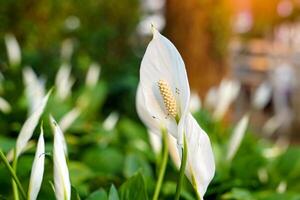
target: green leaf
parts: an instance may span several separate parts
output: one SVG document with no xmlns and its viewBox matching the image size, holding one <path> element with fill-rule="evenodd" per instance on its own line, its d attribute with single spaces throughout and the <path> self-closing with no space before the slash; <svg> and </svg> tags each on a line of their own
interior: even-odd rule
<svg viewBox="0 0 300 200">
<path fill-rule="evenodd" d="M 134 175 L 121 186 L 119 191 L 120 193 L 120 199 L 123 200 L 133 200 L 131 199 L 138 200 L 147 200 L 148 198 L 144 181 L 142 176 L 139 172 L 138 174 Z"/>
<path fill-rule="evenodd" d="M 108 200 L 119 200 L 119 197 L 118 192 L 114 185 L 111 185 L 111 188 L 110 188 Z"/>
<path fill-rule="evenodd" d="M 105 190 L 102 188 L 94 192 L 85 199 L 87 200 L 108 200 L 107 194 Z"/>
<path fill-rule="evenodd" d="M 71 200 L 80 200 L 80 197 L 75 187 L 71 186 Z"/>
</svg>

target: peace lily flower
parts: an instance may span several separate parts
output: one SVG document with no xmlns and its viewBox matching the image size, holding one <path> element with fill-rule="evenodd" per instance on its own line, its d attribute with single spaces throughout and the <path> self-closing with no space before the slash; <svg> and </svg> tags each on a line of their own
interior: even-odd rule
<svg viewBox="0 0 300 200">
<path fill-rule="evenodd" d="M 182 145 L 183 132 L 182 122 L 189 110 L 190 92 L 187 76 L 184 63 L 179 53 L 173 44 L 168 39 L 163 36 L 154 28 L 152 28 L 153 32 L 153 38 L 148 46 L 142 61 L 140 69 L 140 84 L 142 96 L 140 104 L 143 111 L 148 112 L 152 119 L 149 128 L 159 130 L 166 128 L 178 141 Z"/>
<path fill-rule="evenodd" d="M 110 131 L 114 129 L 119 119 L 119 113 L 115 112 L 111 112 L 113 113 L 110 113 L 108 117 L 104 120 L 103 124 L 103 128 L 108 131 Z"/>
<path fill-rule="evenodd" d="M 231 104 L 237 97 L 239 93 L 240 89 L 240 84 L 239 82 L 234 80 L 231 80 L 223 79 L 218 89 L 218 93 L 217 97 L 218 99 L 215 110 L 213 114 L 214 119 L 218 120 L 222 119 L 224 115 L 225 115 Z"/>
<path fill-rule="evenodd" d="M 94 87 L 97 83 L 99 79 L 100 75 L 101 69 L 100 65 L 96 63 L 92 63 L 89 67 L 86 77 L 85 82 L 86 85 L 90 87 Z"/>
<path fill-rule="evenodd" d="M 243 139 L 247 129 L 249 121 L 249 114 L 245 114 L 240 121 L 239 121 L 234 129 L 234 130 L 229 142 L 227 154 L 227 160 L 231 161 L 234 157 L 239 148 L 240 144 L 241 144 L 242 140 Z"/>
<path fill-rule="evenodd" d="M 53 154 L 54 170 L 54 181 L 55 195 L 57 200 L 70 200 L 71 196 L 71 186 L 67 164 L 65 154 L 65 150 L 66 150 L 64 142 L 65 141 L 62 133 L 58 125 L 53 118 L 54 117 L 50 117 L 51 125 L 53 130 L 54 136 Z"/>
<path fill-rule="evenodd" d="M 25 87 L 26 95 L 29 106 L 29 114 L 31 114 L 39 105 L 42 101 L 43 98 L 45 94 L 45 81 L 42 79 L 38 78 L 32 68 L 27 66 L 23 70 L 23 76 Z"/>
<path fill-rule="evenodd" d="M 0 97 L 0 110 L 4 113 L 9 113 L 11 110 L 11 106 L 10 105 L 4 98 Z"/>
<path fill-rule="evenodd" d="M 74 122 L 80 115 L 81 112 L 79 108 L 76 107 L 74 108 L 63 116 L 59 122 L 59 127 L 60 127 L 62 131 L 66 131 Z"/>
<path fill-rule="evenodd" d="M 178 148 L 177 153 L 171 154 L 178 168 L 182 158 L 183 138 L 185 133 L 185 140 L 187 144 L 187 164 L 185 172 L 187 176 L 196 190 L 199 198 L 203 199 L 205 193 L 208 185 L 214 176 L 215 168 L 214 158 L 209 138 L 205 132 L 200 127 L 189 111 L 190 95 L 189 85 L 184 64 L 180 55 L 172 43 L 153 28 L 153 39 L 149 44 L 141 64 L 140 73 L 140 82 L 138 86 L 136 100 L 137 112 L 141 119 L 152 133 L 158 134 L 164 130 L 171 134 L 168 139 L 171 143 Z M 169 139 L 174 136 L 173 140 Z"/>
<path fill-rule="evenodd" d="M 45 108 L 49 97 L 51 93 L 51 90 L 43 99 L 39 106 L 36 109 L 29 117 L 25 122 L 22 127 L 18 136 L 16 143 L 16 157 L 17 157 L 23 152 L 26 147 L 28 142 L 32 136 L 33 133 Z"/>
<path fill-rule="evenodd" d="M 57 90 L 57 96 L 62 100 L 66 99 L 70 94 L 71 93 L 71 89 L 75 81 L 74 80 L 71 76 L 71 66 L 68 64 L 65 63 L 61 65 L 56 75 L 55 81 L 55 85 Z"/>
<path fill-rule="evenodd" d="M 20 65 L 21 61 L 21 52 L 19 44 L 15 36 L 14 35 L 9 33 L 10 34 L 6 34 L 4 38 L 5 43 L 8 56 L 10 66 L 16 66 Z"/>
<path fill-rule="evenodd" d="M 38 140 L 37 148 L 34 159 L 33 163 L 32 168 L 29 185 L 28 194 L 28 200 L 33 200 L 37 199 L 38 194 L 40 190 L 43 178 L 44 169 L 45 151 L 45 145 L 43 135 L 43 130 L 41 126 L 41 133 Z"/>
<path fill-rule="evenodd" d="M 254 95 L 252 99 L 252 106 L 257 109 L 260 110 L 264 108 L 270 100 L 272 97 L 272 90 L 271 86 L 267 82 L 263 82 L 255 91 Z"/>
</svg>

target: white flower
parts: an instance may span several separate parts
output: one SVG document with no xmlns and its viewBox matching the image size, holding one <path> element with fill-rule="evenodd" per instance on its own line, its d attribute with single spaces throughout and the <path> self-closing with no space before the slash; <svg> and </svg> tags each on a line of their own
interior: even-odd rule
<svg viewBox="0 0 300 200">
<path fill-rule="evenodd" d="M 201 128 L 191 114 L 187 114 L 189 115 L 185 119 L 184 132 L 185 132 L 188 150 L 187 155 L 187 159 L 186 174 L 188 178 L 197 192 L 199 196 L 202 200 L 209 184 L 214 177 L 215 169 L 215 164 L 214 157 L 209 137 Z"/>
<path fill-rule="evenodd" d="M 23 70 L 23 77 L 24 81 L 27 100 L 29 104 L 29 114 L 31 114 L 39 105 L 42 101 L 43 98 L 45 94 L 45 81 L 41 79 L 39 79 L 31 67 L 25 67 Z"/>
<path fill-rule="evenodd" d="M 40 190 L 43 178 L 44 169 L 45 151 L 45 145 L 43 135 L 43 130 L 41 126 L 41 134 L 40 134 L 38 142 L 34 160 L 33 163 L 32 168 L 29 185 L 28 192 L 28 200 L 35 200 L 37 197 Z"/>
<path fill-rule="evenodd" d="M 184 63 L 179 53 L 173 44 L 166 38 L 160 34 L 157 30 L 153 28 L 153 38 L 148 46 L 142 61 L 140 69 L 140 84 L 142 96 L 144 96 L 139 100 L 143 101 L 137 103 L 142 107 L 141 112 L 148 112 L 152 119 L 148 125 L 151 131 L 154 129 L 159 130 L 165 128 L 177 139 L 180 144 L 182 144 L 183 133 L 182 132 L 182 121 L 189 111 L 190 91 Z"/>
<path fill-rule="evenodd" d="M 4 98 L 0 97 L 0 110 L 4 113 L 9 113 L 11 110 L 11 106 L 10 105 Z"/>
<path fill-rule="evenodd" d="M 60 138 L 66 157 L 67 155 L 67 144 L 63 133 L 61 129 L 51 114 L 50 117 L 50 122 L 52 126 L 53 130 L 53 132 L 57 134 L 57 138 Z"/>
<path fill-rule="evenodd" d="M 54 171 L 54 181 L 55 195 L 57 200 L 70 200 L 71 196 L 71 186 L 67 164 L 65 154 L 64 139 L 62 139 L 63 135 L 54 119 L 51 116 L 51 124 L 53 129 L 54 137 L 53 153 Z"/>
<path fill-rule="evenodd" d="M 213 114 L 214 119 L 219 120 L 223 118 L 223 117 L 226 113 L 230 105 L 237 97 L 239 93 L 240 87 L 240 83 L 236 81 L 232 80 L 225 80 L 227 79 L 223 80 L 222 81 L 218 89 L 218 93 L 217 98 L 218 98 L 217 103 L 215 110 Z"/>
<path fill-rule="evenodd" d="M 57 91 L 57 96 L 62 100 L 66 99 L 70 94 L 71 93 L 71 89 L 74 83 L 74 79 L 71 76 L 71 66 L 68 64 L 65 63 L 61 65 L 55 79 L 55 84 Z"/>
<path fill-rule="evenodd" d="M 42 101 L 35 111 L 31 114 L 27 120 L 26 120 L 21 129 L 18 137 L 16 143 L 16 154 L 17 158 L 24 150 L 24 148 L 26 148 L 26 146 L 34 131 L 44 110 L 51 92 L 47 92 L 49 93 L 44 97 Z"/>
<path fill-rule="evenodd" d="M 114 129 L 119 119 L 119 113 L 115 112 L 111 112 L 113 113 L 110 113 L 108 117 L 104 120 L 103 124 L 103 128 L 108 131 L 110 131 Z"/>
<path fill-rule="evenodd" d="M 272 89 L 270 85 L 266 82 L 264 82 L 256 89 L 252 99 L 252 106 L 257 109 L 260 110 L 264 108 L 270 100 L 272 97 Z"/>
<path fill-rule="evenodd" d="M 179 168 L 181 156 L 183 133 L 186 137 L 187 147 L 187 159 L 186 174 L 189 179 L 198 193 L 199 197 L 203 198 L 207 188 L 214 175 L 215 169 L 214 157 L 209 138 L 205 132 L 200 127 L 189 111 L 190 95 L 189 85 L 186 74 L 185 67 L 180 55 L 172 43 L 154 29 L 154 36 L 147 49 L 142 62 L 140 72 L 140 82 L 137 89 L 136 104 L 138 115 L 148 128 L 152 132 L 159 135 L 162 129 L 166 128 L 169 134 L 168 140 L 170 145 L 169 150 L 176 167 Z"/>
<path fill-rule="evenodd" d="M 189 107 L 190 112 L 194 113 L 195 112 L 199 111 L 201 108 L 201 100 L 198 94 L 196 93 L 198 92 L 191 92 L 190 103 L 190 109 Z"/>
<path fill-rule="evenodd" d="M 8 55 L 9 63 L 12 66 L 16 66 L 20 65 L 21 61 L 21 52 L 20 47 L 17 40 L 13 34 L 6 34 L 4 38 L 7 52 Z"/>
<path fill-rule="evenodd" d="M 249 114 L 245 114 L 241 120 L 238 123 L 234 129 L 234 130 L 229 142 L 227 154 L 227 160 L 232 160 L 238 150 L 247 129 L 249 121 Z"/>
<path fill-rule="evenodd" d="M 101 70 L 101 66 L 100 65 L 96 63 L 92 63 L 89 67 L 86 77 L 85 82 L 86 85 L 90 87 L 94 87 L 97 83 L 99 79 Z"/>
<path fill-rule="evenodd" d="M 155 154 L 158 155 L 161 153 L 162 147 L 162 139 L 160 135 L 152 132 L 153 131 L 148 130 L 147 133 L 148 131 L 149 141 L 151 146 Z"/>
<path fill-rule="evenodd" d="M 217 87 L 213 87 L 209 89 L 205 97 L 205 101 L 204 104 L 207 108 L 211 109 L 215 109 L 216 106 L 218 101 L 218 91 Z"/>
<path fill-rule="evenodd" d="M 74 108 L 63 116 L 59 122 L 59 127 L 60 127 L 62 131 L 66 131 L 74 122 L 79 116 L 80 115 L 80 111 L 79 109 L 75 107 L 76 108 Z"/>
<path fill-rule="evenodd" d="M 61 50 L 60 54 L 61 52 L 61 57 L 63 61 L 68 62 L 70 61 L 74 50 L 74 45 L 72 39 L 69 38 L 65 39 L 62 43 Z"/>
</svg>

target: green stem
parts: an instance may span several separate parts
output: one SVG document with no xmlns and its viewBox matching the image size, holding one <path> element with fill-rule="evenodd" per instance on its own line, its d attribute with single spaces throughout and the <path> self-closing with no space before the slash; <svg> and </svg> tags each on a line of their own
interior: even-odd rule
<svg viewBox="0 0 300 200">
<path fill-rule="evenodd" d="M 0 157 L 4 164 L 6 168 L 7 168 L 11 175 L 14 181 L 12 182 L 15 182 L 19 189 L 21 193 L 22 198 L 25 199 L 26 199 L 26 195 L 25 191 L 22 186 L 14 170 L 9 163 L 7 159 L 1 149 L 0 151 Z"/>
<path fill-rule="evenodd" d="M 14 198 L 15 200 L 19 200 L 19 194 L 17 185 L 15 181 L 13 180 L 15 179 L 10 180 L 12 181 L 12 186 Z M 12 167 L 15 173 L 16 173 L 17 169 L 17 161 L 16 152 L 14 149 L 14 157 L 12 165 Z"/>
<path fill-rule="evenodd" d="M 184 146 L 182 150 L 182 159 L 180 168 L 179 177 L 177 183 L 176 189 L 175 200 L 179 200 L 182 187 L 182 186 L 185 172 L 187 160 L 187 150 L 188 152 L 187 145 L 185 135 L 184 136 Z"/>
<path fill-rule="evenodd" d="M 156 185 L 154 194 L 152 199 L 155 200 L 157 200 L 158 199 L 162 184 L 166 168 L 168 159 L 168 141 L 167 132 L 164 128 L 162 131 L 163 148 L 163 152 L 162 161 L 159 173 L 158 180 Z"/>
</svg>

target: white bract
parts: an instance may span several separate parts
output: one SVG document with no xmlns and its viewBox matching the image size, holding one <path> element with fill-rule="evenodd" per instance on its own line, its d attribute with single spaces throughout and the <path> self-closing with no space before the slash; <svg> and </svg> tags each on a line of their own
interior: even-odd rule
<svg viewBox="0 0 300 200">
<path fill-rule="evenodd" d="M 199 196 L 202 200 L 209 184 L 213 178 L 215 173 L 215 165 L 214 156 L 211 145 L 210 140 L 207 134 L 201 128 L 191 114 L 188 114 L 187 118 L 185 118 L 185 122 L 184 131 L 186 135 L 187 147 L 188 147 L 187 158 L 186 174 L 188 178 L 197 192 Z"/>
<path fill-rule="evenodd" d="M 36 109 L 29 117 L 25 122 L 22 127 L 18 136 L 16 143 L 16 156 L 18 157 L 24 150 L 25 147 L 26 149 L 26 146 L 34 131 L 46 106 L 48 99 L 50 95 L 50 92 L 48 92 L 48 93 L 43 99 L 39 106 Z"/>
<path fill-rule="evenodd" d="M 31 67 L 25 67 L 23 70 L 23 76 L 25 87 L 26 95 L 29 106 L 29 114 L 31 114 L 39 105 L 42 101 L 43 98 L 45 94 L 45 81 L 41 79 L 39 79 Z"/>
<path fill-rule="evenodd" d="M 189 109 L 191 113 L 192 112 L 193 113 L 199 111 L 201 108 L 201 100 L 198 94 L 196 93 L 198 92 L 191 92 L 190 103 Z"/>
<path fill-rule="evenodd" d="M 247 129 L 249 121 L 249 114 L 245 114 L 241 120 L 239 121 L 234 130 L 229 142 L 227 154 L 227 160 L 232 160 L 238 150 Z"/>
<path fill-rule="evenodd" d="M 8 56 L 10 66 L 16 66 L 20 65 L 21 61 L 21 52 L 20 47 L 17 40 L 13 34 L 6 34 L 4 37 L 4 39 Z"/>
<path fill-rule="evenodd" d="M 173 44 L 166 38 L 159 33 L 156 29 L 152 28 L 153 32 L 153 38 L 148 46 L 142 61 L 140 69 L 140 79 L 141 95 L 144 96 L 140 99 L 144 102 L 139 103 L 142 108 L 143 112 L 148 112 L 152 119 L 149 128 L 159 130 L 165 128 L 177 139 L 180 144 L 182 144 L 183 132 L 182 121 L 189 111 L 190 91 L 184 63 L 179 53 Z"/>
<path fill-rule="evenodd" d="M 89 67 L 86 77 L 85 82 L 86 85 L 90 87 L 94 87 L 97 83 L 99 79 L 101 70 L 101 66 L 97 63 L 92 63 Z"/>
<path fill-rule="evenodd" d="M 54 119 L 51 116 L 51 124 L 53 129 L 54 137 L 53 153 L 54 171 L 54 181 L 55 195 L 57 200 L 70 200 L 71 196 L 71 185 L 69 175 L 65 154 L 65 147 L 63 141 L 64 141 L 62 131 L 61 133 L 60 129 Z"/>
<path fill-rule="evenodd" d="M 214 119 L 218 120 L 222 119 L 224 115 L 225 115 L 231 104 L 237 97 L 239 93 L 240 87 L 240 83 L 236 81 L 232 80 L 225 80 L 227 79 L 223 80 L 222 81 L 218 89 L 218 93 L 217 98 L 218 98 L 215 110 L 213 114 Z"/>
<path fill-rule="evenodd" d="M 55 85 L 57 90 L 57 96 L 62 100 L 66 99 L 70 94 L 71 93 L 71 89 L 75 81 L 74 80 L 71 76 L 71 66 L 68 64 L 65 63 L 60 66 L 59 70 L 56 75 L 55 81 Z"/>
<path fill-rule="evenodd" d="M 272 90 L 271 85 L 266 82 L 264 82 L 256 89 L 252 99 L 252 106 L 257 109 L 260 110 L 264 108 L 271 99 L 272 97 Z"/>
<path fill-rule="evenodd" d="M 11 110 L 11 106 L 10 105 L 4 98 L 0 97 L 0 110 L 4 113 L 9 113 Z"/>
<path fill-rule="evenodd" d="M 39 137 L 39 138 L 35 155 L 33 163 L 32 168 L 29 185 L 28 192 L 28 200 L 33 200 L 37 199 L 38 194 L 40 190 L 43 178 L 44 169 L 45 151 L 45 145 L 43 135 L 43 130 L 41 127 L 41 133 Z"/>
<path fill-rule="evenodd" d="M 81 112 L 80 111 L 76 106 L 75 108 L 74 108 L 63 116 L 59 122 L 59 125 L 62 131 L 66 131 L 74 122 L 79 116 Z"/>
<path fill-rule="evenodd" d="M 119 119 L 119 113 L 115 112 L 111 112 L 113 113 L 110 113 L 108 117 L 104 120 L 103 124 L 103 128 L 108 131 L 110 131 L 114 129 Z"/>
<path fill-rule="evenodd" d="M 57 138 L 60 138 L 66 157 L 67 155 L 67 144 L 63 133 L 59 125 L 57 125 L 57 123 L 53 117 L 54 116 L 50 115 L 50 122 L 52 126 L 52 128 L 54 132 L 55 133 L 57 134 Z"/>
<path fill-rule="evenodd" d="M 168 138 L 169 144 L 169 150 L 172 158 L 177 168 L 179 168 L 181 157 L 181 153 L 184 133 L 187 144 L 187 163 L 186 174 L 189 179 L 197 191 L 199 197 L 203 198 L 207 188 L 214 175 L 215 169 L 215 165 L 213 153 L 209 138 L 205 132 L 200 127 L 189 111 L 190 95 L 189 85 L 184 64 L 180 55 L 172 43 L 166 38 L 160 34 L 157 30 L 153 29 L 153 39 L 149 44 L 141 64 L 140 75 L 140 82 L 137 89 L 136 104 L 138 115 L 152 133 L 158 134 L 165 128 L 170 134 Z"/>
</svg>

